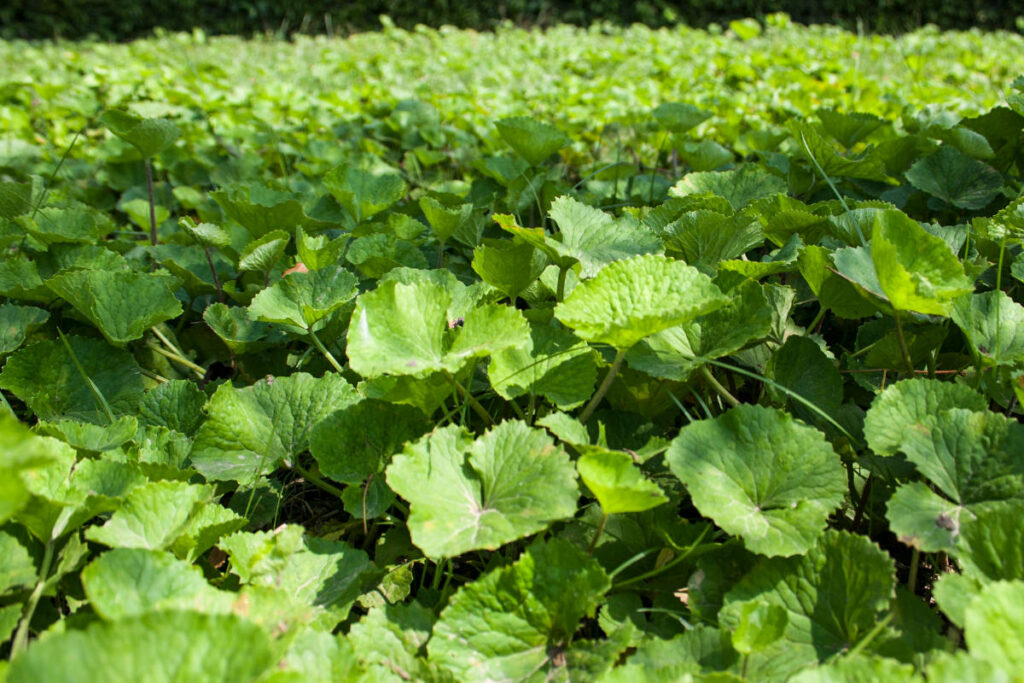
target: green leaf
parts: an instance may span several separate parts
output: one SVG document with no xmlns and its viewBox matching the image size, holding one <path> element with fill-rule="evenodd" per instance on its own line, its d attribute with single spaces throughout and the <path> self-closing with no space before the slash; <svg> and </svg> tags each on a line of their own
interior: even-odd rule
<svg viewBox="0 0 1024 683">
<path fill-rule="evenodd" d="M 1013 365 L 1024 359 L 1024 307 L 1014 301 L 1002 291 L 995 290 L 961 297 L 954 302 L 951 318 L 964 334 L 974 351 L 980 355 L 986 365 Z"/>
<path fill-rule="evenodd" d="M 46 281 L 46 285 L 56 294 L 71 304 L 80 314 L 93 323 L 111 344 L 118 346 L 142 337 L 150 327 L 182 314 L 182 306 L 173 293 L 179 283 L 176 278 L 128 271 L 75 270 L 56 276 Z"/>
<path fill-rule="evenodd" d="M 986 582 L 1000 580 L 1024 580 L 1024 529 L 1020 524 L 1024 510 L 1024 500 L 1010 500 L 984 503 L 972 507 L 973 519 L 968 516 L 959 527 L 961 534 L 957 555 L 963 574 Z"/>
<path fill-rule="evenodd" d="M 788 619 L 783 638 L 768 649 L 753 656 L 779 660 L 778 665 L 792 672 L 816 662 L 822 662 L 853 647 L 875 626 L 894 595 L 895 573 L 892 559 L 866 537 L 829 530 L 801 557 L 762 559 L 727 595 L 719 617 L 724 625 L 738 626 L 746 604 L 752 602 L 779 606 L 786 610 Z"/>
<path fill-rule="evenodd" d="M 729 301 L 708 278 L 686 264 L 659 255 L 645 255 L 618 261 L 607 266 L 592 280 L 581 283 L 555 310 L 555 316 L 587 341 L 609 344 L 620 350 L 628 349 L 644 338 L 667 328 L 674 327 L 725 305 Z"/>
<path fill-rule="evenodd" d="M 711 211 L 699 210 L 684 213 L 661 230 L 661 236 L 668 251 L 681 253 L 684 260 L 704 272 L 711 274 L 718 270 L 721 261 L 738 258 L 751 249 L 762 245 L 764 240 L 760 224 L 745 213 L 734 214 L 730 216 Z"/>
<path fill-rule="evenodd" d="M 425 195 L 419 199 L 419 205 L 439 242 L 446 243 L 471 216 L 473 208 L 472 203 L 452 202 L 443 202 L 440 198 L 429 195 Z"/>
<path fill-rule="evenodd" d="M 387 675 L 395 676 L 401 670 L 407 677 L 422 680 L 432 680 L 427 676 L 425 659 L 421 656 L 430 637 L 435 615 L 431 611 L 417 603 L 408 604 L 386 605 L 372 609 L 357 623 L 352 626 L 347 637 L 354 647 L 359 661 L 372 671 L 377 671 L 383 680 L 390 680 Z"/>
<path fill-rule="evenodd" d="M 865 417 L 864 432 L 869 447 L 878 455 L 893 455 L 901 449 L 905 436 L 912 431 L 922 429 L 926 420 L 941 411 L 958 408 L 981 412 L 987 409 L 987 399 L 966 385 L 921 378 L 904 380 L 891 384 L 875 398 Z"/>
<path fill-rule="evenodd" d="M 517 244 L 506 240 L 495 240 L 475 248 L 473 254 L 472 267 L 482 280 L 502 292 L 513 301 L 539 277 L 547 264 L 545 256 L 528 243 Z"/>
<path fill-rule="evenodd" d="M 820 166 L 826 176 L 860 179 L 897 184 L 886 172 L 884 161 L 880 154 L 872 154 L 870 149 L 858 156 L 849 156 L 841 154 L 832 141 L 828 140 L 819 132 L 817 127 L 807 122 L 791 119 L 787 126 L 796 138 L 796 146 L 801 156 L 805 156 L 814 165 Z"/>
<path fill-rule="evenodd" d="M 968 157 L 951 145 L 942 145 L 933 153 L 920 159 L 907 170 L 906 178 L 913 186 L 958 208 L 970 210 L 980 210 L 987 206 L 999 193 L 1003 185 L 1003 179 L 1000 173 L 986 163 Z"/>
<path fill-rule="evenodd" d="M 161 384 L 149 390 L 142 399 L 138 411 L 138 417 L 140 424 L 166 427 L 189 436 L 195 433 L 204 418 L 204 408 L 207 398 L 206 394 L 193 382 L 186 380 L 172 380 Z"/>
<path fill-rule="evenodd" d="M 301 526 L 281 526 L 272 532 L 236 533 L 221 540 L 218 545 L 227 552 L 231 559 L 232 571 L 238 575 L 243 584 L 277 589 L 283 593 L 295 607 L 307 612 L 312 608 L 317 614 L 317 624 L 326 630 L 331 630 L 347 615 L 350 607 L 363 590 L 363 584 L 373 572 L 373 566 L 366 554 L 344 543 L 304 535 Z"/>
<path fill-rule="evenodd" d="M 394 280 L 382 281 L 375 290 L 359 295 L 349 326 L 347 352 L 352 369 L 365 377 L 372 378 L 384 374 L 422 376 L 440 371 L 457 372 L 472 359 L 486 356 L 504 349 L 528 347 L 530 341 L 528 324 L 519 311 L 503 306 L 492 305 L 472 309 L 450 318 L 457 308 L 460 285 L 453 291 L 438 282 L 422 278 L 407 284 Z M 464 324 L 458 325 L 462 316 Z"/>
<path fill-rule="evenodd" d="M 262 273 L 269 273 L 273 267 L 283 254 L 290 240 L 290 235 L 283 230 L 271 230 L 246 245 L 239 258 L 239 270 L 246 271 L 256 271 Z"/>
<path fill-rule="evenodd" d="M 630 367 L 657 377 L 686 381 L 692 372 L 708 361 L 730 355 L 752 342 L 766 338 L 770 332 L 773 318 L 772 308 L 762 287 L 752 280 L 747 280 L 731 292 L 731 298 L 725 306 L 686 323 L 654 334 L 633 347 L 626 357 Z"/>
<path fill-rule="evenodd" d="M 108 424 L 107 417 L 61 341 L 50 340 L 23 347 L 9 357 L 0 376 L 0 387 L 9 391 L 25 402 L 39 420 L 55 421 L 66 418 L 82 420 L 99 424 Z M 84 372 L 103 396 L 115 416 L 134 414 L 144 391 L 140 369 L 132 355 L 126 351 L 113 348 L 101 340 L 69 336 L 67 340 Z"/>
<path fill-rule="evenodd" d="M 351 235 L 345 234 L 331 240 L 326 235 L 307 236 L 301 227 L 297 227 L 295 235 L 297 259 L 311 271 L 338 264 L 341 260 Z"/>
<path fill-rule="evenodd" d="M 323 185 L 352 216 L 359 223 L 387 209 L 404 197 L 408 189 L 404 180 L 397 174 L 378 175 L 352 166 L 343 165 L 333 169 L 323 177 Z"/>
<path fill-rule="evenodd" d="M 210 197 L 222 208 L 226 217 L 243 226 L 256 238 L 276 230 L 290 231 L 296 226 L 314 223 L 304 212 L 299 199 L 291 193 L 278 191 L 259 183 L 231 185 L 224 189 L 210 193 Z"/>
<path fill-rule="evenodd" d="M 431 429 L 431 424 L 418 409 L 408 406 L 396 405 L 369 398 L 332 413 L 313 427 L 309 441 L 309 450 L 319 464 L 322 473 L 333 480 L 349 484 L 360 484 L 368 477 L 381 471 L 393 454 L 399 452 L 407 442 L 418 438 Z"/>
<path fill-rule="evenodd" d="M 653 110 L 652 115 L 662 129 L 677 134 L 683 133 L 695 127 L 712 116 L 710 112 L 705 111 L 691 104 L 676 102 L 667 102 L 659 105 Z"/>
<path fill-rule="evenodd" d="M 631 512 L 642 512 L 669 501 L 658 485 L 644 477 L 640 469 L 636 467 L 631 456 L 625 452 L 602 449 L 594 447 L 585 451 L 577 462 L 577 468 L 582 480 L 597 499 L 601 506 L 602 513 L 606 515 Z"/>
<path fill-rule="evenodd" d="M 203 319 L 210 328 L 232 352 L 239 354 L 250 353 L 278 343 L 283 343 L 286 338 L 285 332 L 280 328 L 270 324 L 249 319 L 247 307 L 230 307 L 222 303 L 216 303 L 207 307 L 203 313 Z M 285 305 L 290 307 L 292 302 L 285 301 Z"/>
<path fill-rule="evenodd" d="M 36 642 L 13 662 L 8 673 L 9 680 L 27 683 L 45 683 L 74 680 L 84 683 L 105 683 L 111 681 L 195 681 L 233 683 L 254 681 L 271 668 L 276 661 L 271 649 L 271 639 L 261 628 L 234 615 L 212 615 L 186 611 L 164 611 L 108 622 L 98 622 L 83 630 L 67 630 Z"/>
<path fill-rule="evenodd" d="M 149 612 L 169 610 L 190 610 L 207 613 L 229 614 L 235 598 L 231 593 L 218 591 L 208 584 L 199 567 L 185 563 L 166 552 L 141 549 L 117 548 L 101 555 L 81 571 L 81 579 L 87 597 L 94 610 L 104 619 L 112 620 L 141 615 Z"/>
<path fill-rule="evenodd" d="M 178 481 L 153 481 L 135 488 L 129 493 L 122 507 L 114 513 L 104 525 L 89 527 L 86 532 L 86 539 L 115 548 L 138 548 L 156 550 L 168 548 L 182 532 L 188 520 L 200 506 L 208 504 L 213 495 L 212 487 L 192 485 Z"/>
<path fill-rule="evenodd" d="M 800 272 L 812 291 L 818 298 L 820 305 L 832 311 L 836 316 L 847 319 L 858 319 L 870 316 L 876 311 L 876 307 L 860 295 L 853 283 L 835 274 L 829 251 L 817 245 L 808 245 L 801 251 L 798 262 Z M 870 278 L 873 285 L 877 285 L 877 292 L 882 292 L 872 265 Z"/>
<path fill-rule="evenodd" d="M 289 377 L 277 378 L 271 377 L 239 390 L 228 384 L 221 385 L 207 405 L 208 417 L 196 434 L 191 457 L 195 468 L 209 480 L 229 480 L 248 482 L 271 472 L 284 462 L 289 463 L 309 446 L 309 435 L 314 426 L 333 412 L 355 403 L 358 399 L 355 389 L 337 374 L 328 374 L 318 379 L 305 373 L 298 373 Z"/>
<path fill-rule="evenodd" d="M 763 555 L 786 556 L 804 553 L 815 544 L 826 524 L 827 518 L 842 500 L 846 490 L 844 472 L 840 459 L 819 431 L 794 421 L 792 417 L 780 411 L 759 406 L 741 405 L 714 419 L 692 423 L 683 428 L 669 447 L 666 459 L 673 472 L 686 485 L 696 507 L 725 531 L 742 537 L 747 548 Z"/>
<path fill-rule="evenodd" d="M 950 552 L 954 550 L 962 521 L 971 516 L 964 508 L 939 496 L 929 486 L 922 482 L 912 482 L 899 486 L 888 502 L 886 518 L 890 523 L 890 528 L 897 536 L 900 542 L 925 552 Z"/>
<path fill-rule="evenodd" d="M 734 170 L 714 172 L 696 172 L 687 174 L 669 190 L 669 194 L 676 197 L 685 197 L 697 194 L 710 193 L 725 198 L 736 212 L 755 199 L 787 192 L 786 181 L 772 174 L 755 164 L 745 164 Z"/>
<path fill-rule="evenodd" d="M 37 428 L 40 432 L 57 437 L 77 449 L 98 452 L 112 450 L 121 446 L 134 438 L 138 428 L 138 422 L 135 417 L 126 415 L 119 418 L 111 424 L 104 426 L 71 420 L 63 420 L 56 422 L 40 422 Z"/>
<path fill-rule="evenodd" d="M 38 578 L 35 564 L 27 548 L 14 536 L 8 533 L 0 531 L 0 596 L 6 593 L 13 588 L 28 587 L 34 585 Z"/>
<path fill-rule="evenodd" d="M 518 421 L 507 421 L 493 428 L 476 441 L 462 428 L 453 425 L 439 429 L 406 447 L 403 453 L 395 456 L 387 470 L 387 480 L 392 489 L 412 504 L 408 524 L 414 543 L 430 557 L 453 557 L 471 550 L 486 549 L 493 550 L 507 543 L 545 529 L 551 522 L 569 517 L 575 512 L 578 495 L 575 472 L 567 456 L 543 430 L 533 429 Z M 436 491 L 447 491 L 449 495 L 437 496 Z"/>
<path fill-rule="evenodd" d="M 874 683 L 879 680 L 888 683 L 921 683 L 924 679 L 917 675 L 912 664 L 900 662 L 894 659 L 879 657 L 868 657 L 861 655 L 844 655 L 820 667 L 803 671 L 788 680 L 794 683 Z M 929 665 L 929 681 L 932 681 L 932 671 Z M 961 683 L 965 683 L 964 679 L 959 679 Z"/>
<path fill-rule="evenodd" d="M 788 613 L 780 605 L 756 602 L 748 602 L 743 604 L 739 611 L 739 622 L 732 636 L 732 643 L 737 652 L 747 655 L 760 651 L 771 645 L 783 636 L 788 622 Z"/>
<path fill-rule="evenodd" d="M 100 115 L 99 120 L 115 135 L 135 147 L 144 159 L 149 159 L 173 144 L 181 136 L 181 130 L 174 122 L 160 118 L 143 118 L 124 110 L 110 109 Z"/>
<path fill-rule="evenodd" d="M 0 187 L 0 218 L 12 219 L 30 212 L 34 208 L 33 195 L 33 184 L 28 182 L 1 182 Z"/>
<path fill-rule="evenodd" d="M 995 582 L 982 589 L 981 593 L 973 599 L 967 612 L 964 634 L 968 649 L 972 656 L 988 661 L 997 669 L 1010 673 L 1020 672 L 1024 664 L 1024 581 Z"/>
<path fill-rule="evenodd" d="M 499 351 L 493 355 L 487 370 L 492 388 L 503 398 L 510 400 L 528 393 L 545 397 L 561 410 L 568 410 L 581 404 L 593 393 L 597 372 L 594 355 L 590 347 L 564 328 L 552 325 L 532 325 L 531 330 L 531 345 L 524 348 L 515 348 Z"/>
<path fill-rule="evenodd" d="M 577 680 L 567 651 L 582 618 L 594 614 L 601 598 L 611 585 L 608 576 L 597 562 L 566 541 L 553 540 L 533 545 L 511 566 L 496 569 L 458 590 L 441 613 L 428 646 L 429 657 L 449 670 L 461 681 L 526 681 L 537 677 L 550 680 Z"/>
<path fill-rule="evenodd" d="M 197 224 L 190 220 L 182 219 L 179 224 L 199 245 L 205 248 L 211 248 L 223 249 L 231 246 L 231 238 L 227 231 L 217 225 L 205 222 Z"/>
<path fill-rule="evenodd" d="M 538 166 L 550 156 L 559 150 L 569 145 L 571 141 L 567 136 L 555 127 L 532 118 L 521 116 L 501 119 L 494 124 L 502 139 L 513 148 L 515 152 L 532 166 Z"/>
<path fill-rule="evenodd" d="M 326 317 L 356 296 L 358 280 L 355 275 L 339 266 L 328 267 L 307 273 L 293 272 L 273 285 L 260 291 L 253 299 L 248 308 L 248 316 L 255 321 L 293 325 L 306 330 L 312 329 L 315 324 Z"/>
<path fill-rule="evenodd" d="M 45 310 L 29 306 L 19 306 L 15 304 L 6 303 L 0 305 L 0 356 L 8 354 L 19 348 L 25 341 L 29 333 L 45 323 L 50 317 L 49 313 Z"/>
<path fill-rule="evenodd" d="M 827 357 L 816 342 L 809 338 L 794 335 L 789 337 L 784 344 L 775 351 L 765 368 L 765 374 L 781 386 L 791 390 L 831 416 L 835 416 L 841 407 L 843 395 L 843 380 L 835 363 Z M 805 406 L 779 391 L 769 388 L 770 393 L 776 401 L 787 403 L 794 414 L 810 423 L 820 421 L 820 416 Z"/>
<path fill-rule="evenodd" d="M 545 238 L 546 243 L 558 253 L 562 260 L 579 261 L 581 265 L 580 276 L 584 278 L 593 277 L 603 266 L 616 261 L 638 255 L 661 252 L 663 248 L 661 241 L 649 230 L 626 217 L 617 219 L 599 209 L 584 204 L 568 196 L 555 198 L 551 205 L 548 216 L 559 225 L 561 241 Z"/>
</svg>

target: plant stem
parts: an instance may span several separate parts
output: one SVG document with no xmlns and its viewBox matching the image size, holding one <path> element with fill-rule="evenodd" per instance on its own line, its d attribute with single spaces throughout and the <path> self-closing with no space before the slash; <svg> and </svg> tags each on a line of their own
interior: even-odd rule
<svg viewBox="0 0 1024 683">
<path fill-rule="evenodd" d="M 157 231 L 157 227 L 155 215 L 155 204 L 151 160 L 148 158 L 144 161 L 146 173 L 149 204 L 150 222 L 150 240 L 152 245 L 158 244 Z"/>
<path fill-rule="evenodd" d="M 856 529 L 861 520 L 869 498 L 872 482 L 872 475 L 869 475 L 862 490 L 851 526 L 851 529 Z"/>
<path fill-rule="evenodd" d="M 918 548 L 914 548 L 913 550 L 909 572 L 908 581 L 907 585 L 910 592 L 914 593 L 916 590 L 917 577 L 919 564 L 920 552 Z"/>
<path fill-rule="evenodd" d="M 609 370 L 599 388 L 585 408 L 579 419 L 582 424 L 585 424 L 593 413 L 609 389 L 623 362 L 626 350 L 617 350 L 616 356 Z"/>
<path fill-rule="evenodd" d="M 659 567 L 632 578 L 619 583 L 614 584 L 612 588 L 619 589 L 625 586 L 640 582 L 652 577 L 660 575 L 688 558 L 693 551 L 701 543 L 711 527 L 705 526 L 699 537 L 684 551 L 670 561 Z"/>
<path fill-rule="evenodd" d="M 808 326 L 807 329 L 809 331 L 813 331 L 821 322 L 827 310 L 824 305 L 820 305 L 819 311 L 817 313 L 815 317 Z"/>
<path fill-rule="evenodd" d="M 210 255 L 209 247 L 204 248 L 204 253 L 214 282 L 218 297 L 219 302 L 224 303 L 224 296 L 221 284 Z"/>
<path fill-rule="evenodd" d="M 47 583 L 53 559 L 55 542 L 63 533 L 73 511 L 73 507 L 67 507 L 61 512 L 51 531 L 50 538 L 46 544 L 37 582 L 26 604 L 25 610 L 11 647 L 11 659 L 15 658 L 27 647 L 30 624 Z"/>
<path fill-rule="evenodd" d="M 563 300 L 566 277 L 568 268 L 560 268 L 559 270 L 556 293 L 556 299 L 559 303 Z"/>
<path fill-rule="evenodd" d="M 707 382 L 730 406 L 735 407 L 741 405 L 741 402 L 737 399 L 720 383 L 714 377 L 710 370 L 706 365 L 701 365 L 700 370 L 701 374 Z"/>
<path fill-rule="evenodd" d="M 901 353 L 908 372 L 910 375 L 914 375 L 914 369 L 909 350 L 907 346 L 902 327 L 901 315 L 897 312 L 895 312 L 894 316 L 898 342 L 900 347 Z"/>
<path fill-rule="evenodd" d="M 443 268 L 444 246 L 444 242 L 439 242 L 437 264 L 437 268 L 439 269 Z"/>
<path fill-rule="evenodd" d="M 605 527 L 609 516 L 607 513 L 603 513 L 601 520 L 598 525 L 593 538 L 588 548 L 587 554 L 591 556 Z"/>
<path fill-rule="evenodd" d="M 313 344 L 317 349 L 333 367 L 340 374 L 343 370 L 341 365 L 320 341 L 311 328 L 310 327 L 308 334 Z"/>
<path fill-rule="evenodd" d="M 889 612 L 886 616 L 873 627 L 845 656 L 852 657 L 858 654 L 873 641 L 875 637 L 885 629 L 894 617 L 894 612 Z"/>
<path fill-rule="evenodd" d="M 188 359 L 173 352 L 165 349 L 155 344 L 146 345 L 155 352 L 191 370 L 200 378 L 204 378 L 206 374 L 206 370 Z"/>
<path fill-rule="evenodd" d="M 321 477 L 313 471 L 304 468 L 296 462 L 290 466 L 305 479 L 318 488 L 339 498 L 340 499 L 343 494 L 342 490 L 327 482 Z"/>
<path fill-rule="evenodd" d="M 453 381 L 458 392 L 463 399 L 475 413 L 489 425 L 493 426 L 495 422 L 483 405 L 474 397 L 453 377 Z"/>
</svg>

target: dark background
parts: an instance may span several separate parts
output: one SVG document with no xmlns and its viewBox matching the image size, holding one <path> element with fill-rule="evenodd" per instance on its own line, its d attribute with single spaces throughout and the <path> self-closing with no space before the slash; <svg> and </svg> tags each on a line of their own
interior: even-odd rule
<svg viewBox="0 0 1024 683">
<path fill-rule="evenodd" d="M 654 27 L 679 22 L 700 27 L 784 10 L 798 23 L 829 23 L 879 33 L 899 33 L 930 23 L 946 28 L 1016 29 L 1017 18 L 1024 15 L 1024 0 L 790 0 L 786 2 L 768 2 L 764 0 L 641 0 L 635 3 L 612 0 L 503 0 L 479 2 L 460 0 L 234 0 L 3 0 L 0 4 L 0 37 L 33 39 L 94 37 L 105 40 L 128 40 L 150 34 L 156 26 L 175 31 L 201 28 L 211 34 L 258 34 L 329 33 L 340 34 L 381 28 L 379 16 L 386 13 L 400 27 L 410 28 L 419 23 L 433 25 L 449 24 L 466 28 L 489 29 L 507 20 L 523 26 L 545 26 L 562 22 L 585 25 L 604 20 L 622 24 L 640 22 Z"/>
</svg>

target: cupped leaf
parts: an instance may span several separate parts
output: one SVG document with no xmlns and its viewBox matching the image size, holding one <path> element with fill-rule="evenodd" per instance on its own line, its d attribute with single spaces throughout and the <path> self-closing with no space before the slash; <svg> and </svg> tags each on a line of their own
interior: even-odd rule
<svg viewBox="0 0 1024 683">
<path fill-rule="evenodd" d="M 593 616 L 601 598 L 610 586 L 610 579 L 597 562 L 566 541 L 553 540 L 533 545 L 511 566 L 496 569 L 458 590 L 442 612 L 428 646 L 429 657 L 464 681 L 525 681 L 539 677 L 554 680 L 575 680 L 573 658 L 566 650 L 586 643 L 570 644 L 583 616 Z"/>
<path fill-rule="evenodd" d="M 1003 185 L 1003 179 L 1000 173 L 986 163 L 968 157 L 955 147 L 947 144 L 941 146 L 933 153 L 917 161 L 906 173 L 907 180 L 915 187 L 951 205 L 962 209 L 975 210 L 983 209 L 998 195 Z"/>
<path fill-rule="evenodd" d="M 231 593 L 218 591 L 207 582 L 199 568 L 176 558 L 169 553 L 143 549 L 116 548 L 103 554 L 82 570 L 81 580 L 91 606 L 104 619 L 111 620 L 140 615 L 150 612 L 169 610 L 192 610 L 197 612 L 229 614 L 235 598 Z"/>
<path fill-rule="evenodd" d="M 260 183 L 233 184 L 210 195 L 223 210 L 225 215 L 248 230 L 256 239 L 276 230 L 291 231 L 294 227 L 314 222 L 303 212 L 302 205 L 296 196 L 290 193 L 276 190 Z"/>
<path fill-rule="evenodd" d="M 430 557 L 452 557 L 472 550 L 497 548 L 504 544 L 542 530 L 554 521 L 569 517 L 575 512 L 578 495 L 575 472 L 567 456 L 543 430 L 533 429 L 518 420 L 499 424 L 477 440 L 455 425 L 439 429 L 406 447 L 403 453 L 395 456 L 387 470 L 387 481 L 393 490 L 412 504 L 408 525 L 414 542 Z"/>
<path fill-rule="evenodd" d="M 68 630 L 37 642 L 13 662 L 8 672 L 9 680 L 27 683 L 49 683 L 53 681 L 80 681 L 84 683 L 104 683 L 110 681 L 199 681 L 231 683 L 255 681 L 275 664 L 269 635 L 258 626 L 233 615 L 214 615 L 188 611 L 162 611 L 113 621 L 96 623 L 84 630 Z"/>
<path fill-rule="evenodd" d="M 509 400 L 528 393 L 545 397 L 560 409 L 567 410 L 580 405 L 593 393 L 598 371 L 591 348 L 570 332 L 561 327 L 550 325 L 533 325 L 531 329 L 532 346 L 502 350 L 494 354 L 488 367 L 488 375 L 493 389 L 500 395 Z"/>
<path fill-rule="evenodd" d="M 801 557 L 763 559 L 727 593 L 719 617 L 724 625 L 738 626 L 746 605 L 752 602 L 782 607 L 787 613 L 787 622 L 783 639 L 753 657 L 778 660 L 779 666 L 792 672 L 816 662 L 821 662 L 856 645 L 876 624 L 894 595 L 895 571 L 892 558 L 866 538 L 845 532 L 828 531 Z"/>
<path fill-rule="evenodd" d="M 77 419 L 100 424 L 108 424 L 107 415 L 90 386 L 90 381 L 103 397 L 115 416 L 134 414 L 144 390 L 140 368 L 130 353 L 110 346 L 101 340 L 69 336 L 67 340 L 74 354 L 74 360 L 61 340 L 44 341 L 20 349 L 9 357 L 0 376 L 0 387 L 9 391 L 25 402 L 37 417 L 44 420 Z"/>
<path fill-rule="evenodd" d="M 45 310 L 30 306 L 19 306 L 15 304 L 5 303 L 0 306 L 0 356 L 11 353 L 21 346 L 32 331 L 45 323 L 51 315 Z"/>
<path fill-rule="evenodd" d="M 962 297 L 954 303 L 951 318 L 964 334 L 971 346 L 987 365 L 1013 365 L 1024 359 L 1024 307 L 1014 301 L 1003 291 L 995 290 Z"/>
<path fill-rule="evenodd" d="M 335 412 L 316 424 L 310 434 L 309 447 L 311 453 L 317 461 L 323 474 L 336 481 L 348 484 L 360 484 L 369 476 L 377 474 L 388 461 L 392 455 L 401 450 L 405 443 L 418 438 L 430 430 L 430 423 L 420 411 L 411 406 L 397 405 L 374 399 L 367 399 Z"/>
<path fill-rule="evenodd" d="M 425 195 L 419 199 L 419 205 L 436 237 L 439 242 L 446 243 L 470 217 L 473 209 L 472 203 L 443 202 L 440 198 L 429 195 Z"/>
<path fill-rule="evenodd" d="M 840 459 L 819 431 L 798 423 L 781 411 L 757 406 L 741 405 L 714 419 L 697 422 L 684 427 L 669 448 L 665 458 L 673 472 L 685 484 L 697 508 L 727 532 L 739 535 L 749 550 L 768 556 L 787 556 L 804 553 L 815 544 L 825 526 L 827 518 L 842 500 L 845 490 L 844 472 Z"/>
<path fill-rule="evenodd" d="M 987 409 L 987 402 L 983 396 L 964 384 L 920 378 L 914 378 L 891 384 L 875 398 L 865 417 L 864 433 L 869 446 L 877 455 L 893 455 L 900 449 L 906 434 L 921 428 L 925 421 L 941 411 L 957 408 L 962 408 L 973 411 L 983 411 Z"/>
<path fill-rule="evenodd" d="M 179 282 L 176 278 L 129 271 L 112 271 L 76 270 L 58 275 L 46 281 L 46 285 L 56 294 L 72 305 L 80 314 L 93 323 L 111 344 L 122 346 L 130 341 L 141 338 L 148 329 L 159 323 L 178 316 L 183 309 L 173 293 Z"/>
<path fill-rule="evenodd" d="M 216 303 L 207 307 L 203 312 L 203 319 L 210 328 L 232 352 L 240 354 L 253 352 L 275 343 L 283 343 L 286 338 L 285 331 L 274 325 L 249 319 L 247 307 L 230 307 L 222 303 Z M 289 315 L 287 308 L 294 302 L 285 302 L 286 309 L 280 314 Z M 298 313 L 293 310 L 291 314 Z"/>
<path fill-rule="evenodd" d="M 894 308 L 898 310 L 937 315 L 948 315 L 954 299 L 973 290 L 972 281 L 964 273 L 963 265 L 942 239 L 929 233 L 915 221 L 897 210 L 876 210 L 871 241 L 871 254 L 879 284 Z"/>
<path fill-rule="evenodd" d="M 347 352 L 352 369 L 365 377 L 373 378 L 384 374 L 422 376 L 441 371 L 456 372 L 473 359 L 511 348 L 527 348 L 530 343 L 528 324 L 520 312 L 509 307 L 493 305 L 473 308 L 456 317 L 449 317 L 458 307 L 454 292 L 445 285 L 426 279 L 419 279 L 408 284 L 395 280 L 382 281 L 375 290 L 359 295 L 349 326 Z"/>
<path fill-rule="evenodd" d="M 745 602 L 739 612 L 739 622 L 732 636 L 733 647 L 742 654 L 748 655 L 762 650 L 771 645 L 783 636 L 788 620 L 788 613 L 780 605 L 756 602 Z"/>
<path fill-rule="evenodd" d="M 271 230 L 246 245 L 239 257 L 239 270 L 246 271 L 255 271 L 267 274 L 284 253 L 291 236 L 283 230 Z"/>
<path fill-rule="evenodd" d="M 181 136 L 181 129 L 172 121 L 160 118 L 143 118 L 124 110 L 112 109 L 104 112 L 99 119 L 113 134 L 135 147 L 143 158 L 147 159 L 154 156 L 174 143 Z"/>
<path fill-rule="evenodd" d="M 668 500 L 658 485 L 644 477 L 640 469 L 636 467 L 631 456 L 625 452 L 594 448 L 585 451 L 577 462 L 577 466 L 581 479 L 598 500 L 602 511 L 606 515 L 631 512 L 641 512 L 660 505 Z"/>
<path fill-rule="evenodd" d="M 745 164 L 734 170 L 713 172 L 696 172 L 687 174 L 670 189 L 669 194 L 678 197 L 686 197 L 691 195 L 709 193 L 726 198 L 733 209 L 737 211 L 756 199 L 787 192 L 786 180 L 772 174 L 756 164 Z"/>
<path fill-rule="evenodd" d="M 496 240 L 479 246 L 473 252 L 472 268 L 482 280 L 502 292 L 513 301 L 539 277 L 547 264 L 543 254 L 527 243 L 516 244 L 507 240 Z"/>
<path fill-rule="evenodd" d="M 289 377 L 277 378 L 269 377 L 249 387 L 238 389 L 229 384 L 221 385 L 210 400 L 207 408 L 208 416 L 196 435 L 191 455 L 193 464 L 207 479 L 249 482 L 276 469 L 283 461 L 289 461 L 308 448 L 310 432 L 316 424 L 332 413 L 358 401 L 355 389 L 337 374 L 328 374 L 318 379 L 304 373 L 298 373 Z"/>
<path fill-rule="evenodd" d="M 694 105 L 688 103 L 674 102 L 667 102 L 659 105 L 653 110 L 652 115 L 660 127 L 667 131 L 678 134 L 684 133 L 698 125 L 712 116 L 710 112 L 705 111 Z"/>
<path fill-rule="evenodd" d="M 538 166 L 552 154 L 569 145 L 570 139 L 563 133 L 555 127 L 532 118 L 520 116 L 502 119 L 496 122 L 495 126 L 503 140 L 512 147 L 515 152 L 533 166 Z"/>
<path fill-rule="evenodd" d="M 408 187 L 403 179 L 397 174 L 377 174 L 352 166 L 342 165 L 328 172 L 323 179 L 324 186 L 351 215 L 357 222 L 361 222 L 385 210 L 397 202 L 406 194 Z"/>
<path fill-rule="evenodd" d="M 725 305 L 729 301 L 709 278 L 683 263 L 659 255 L 645 255 L 618 261 L 607 266 L 592 280 L 581 283 L 555 310 L 555 316 L 587 341 L 609 344 L 620 350 L 629 349 L 641 340 L 662 330 L 677 326 Z"/>
<path fill-rule="evenodd" d="M 248 316 L 255 321 L 292 325 L 307 330 L 312 329 L 316 323 L 325 318 L 356 296 L 358 280 L 352 273 L 339 266 L 330 266 L 311 272 L 294 272 L 283 278 L 272 286 L 260 291 L 253 299 L 248 308 Z"/>
</svg>

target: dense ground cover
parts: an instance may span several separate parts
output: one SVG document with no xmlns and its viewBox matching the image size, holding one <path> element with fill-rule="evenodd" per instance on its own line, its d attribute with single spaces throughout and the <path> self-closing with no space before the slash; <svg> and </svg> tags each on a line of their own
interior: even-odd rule
<svg viewBox="0 0 1024 683">
<path fill-rule="evenodd" d="M 485 33 L 419 30 L 280 44 L 173 35 L 129 45 L 0 43 L 0 98 L 0 391 L 0 630 L 7 680 L 711 680 L 988 680 L 1022 670 L 1024 462 L 1023 202 L 1024 54 L 1019 35 L 916 33 L 896 39 L 796 27 L 775 16 L 766 28 L 740 21 L 723 34 L 638 28 Z"/>
</svg>

